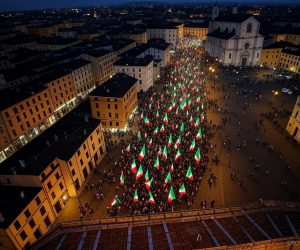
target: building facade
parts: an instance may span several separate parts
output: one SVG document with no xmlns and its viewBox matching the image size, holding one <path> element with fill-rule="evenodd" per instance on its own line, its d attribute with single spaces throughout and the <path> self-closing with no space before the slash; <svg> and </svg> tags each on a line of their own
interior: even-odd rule
<svg viewBox="0 0 300 250">
<path fill-rule="evenodd" d="M 289 134 L 300 144 L 300 97 L 299 95 L 296 102 L 292 113 L 287 126 L 286 129 Z"/>
<path fill-rule="evenodd" d="M 263 36 L 259 34 L 259 30 L 260 24 L 258 20 L 251 16 L 245 15 L 239 15 L 224 16 L 220 16 L 209 22 L 209 27 L 205 46 L 205 50 L 213 57 L 219 60 L 225 65 L 244 66 L 254 66 L 259 64 L 263 42 Z"/>
<path fill-rule="evenodd" d="M 190 23 L 192 24 L 185 24 L 183 28 L 183 32 L 184 36 L 191 36 L 196 37 L 201 40 L 205 40 L 208 32 L 208 25 L 200 23 L 201 24 L 194 23 Z"/>
<path fill-rule="evenodd" d="M 100 120 L 104 128 L 124 128 L 128 121 L 130 116 L 137 106 L 137 88 L 138 80 L 134 78 L 124 74 L 117 74 L 102 85 L 97 87 L 94 91 L 89 94 L 90 103 L 93 117 Z"/>
<path fill-rule="evenodd" d="M 115 72 L 118 73 L 124 73 L 134 78 L 138 79 L 138 84 L 137 88 L 138 92 L 141 91 L 147 91 L 152 85 L 153 87 L 153 60 L 152 56 L 147 56 L 149 57 L 141 58 L 123 58 L 114 63 Z"/>
</svg>

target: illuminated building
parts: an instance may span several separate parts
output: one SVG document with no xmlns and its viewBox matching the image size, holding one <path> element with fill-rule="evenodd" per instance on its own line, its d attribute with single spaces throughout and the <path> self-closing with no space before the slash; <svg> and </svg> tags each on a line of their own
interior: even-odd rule
<svg viewBox="0 0 300 250">
<path fill-rule="evenodd" d="M 299 143 L 300 143 L 300 97 L 299 95 L 296 102 L 292 113 L 287 126 L 286 129 L 289 134 Z"/>
<path fill-rule="evenodd" d="M 93 118 L 100 119 L 104 128 L 124 128 L 131 114 L 137 106 L 137 84 L 138 80 L 130 76 L 123 74 L 117 74 L 90 93 L 89 96 Z"/>
</svg>

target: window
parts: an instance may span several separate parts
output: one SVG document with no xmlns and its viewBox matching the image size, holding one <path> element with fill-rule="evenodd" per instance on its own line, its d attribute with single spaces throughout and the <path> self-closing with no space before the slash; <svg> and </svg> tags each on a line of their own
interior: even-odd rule
<svg viewBox="0 0 300 250">
<path fill-rule="evenodd" d="M 59 180 L 60 176 L 58 172 L 55 174 L 55 175 L 57 182 Z"/>
<path fill-rule="evenodd" d="M 59 186 L 62 191 L 64 188 L 64 186 L 62 182 L 58 184 L 60 185 Z"/>
<path fill-rule="evenodd" d="M 14 226 L 17 231 L 19 230 L 21 226 L 18 220 L 17 219 L 14 223 Z"/>
<path fill-rule="evenodd" d="M 109 118 L 113 117 L 112 116 L 110 112 L 109 114 Z"/>
<path fill-rule="evenodd" d="M 100 112 L 99 111 L 95 112 L 97 113 L 97 117 L 100 117 Z"/>
<path fill-rule="evenodd" d="M 110 109 L 110 104 L 108 104 L 108 109 Z"/>
<path fill-rule="evenodd" d="M 117 118 L 119 118 L 119 114 L 117 113 L 115 113 L 115 118 L 119 119 Z"/>
<path fill-rule="evenodd" d="M 116 103 L 115 105 L 115 109 L 118 109 L 118 105 Z"/>
<path fill-rule="evenodd" d="M 6 111 L 5 113 L 6 117 L 9 117 L 10 116 L 8 112 Z"/>
<path fill-rule="evenodd" d="M 83 161 L 84 160 L 80 159 L 80 164 L 83 165 Z"/>
<path fill-rule="evenodd" d="M 229 53 L 229 59 L 231 59 L 231 53 Z"/>
<path fill-rule="evenodd" d="M 245 49 L 248 49 L 250 45 L 248 44 L 250 43 L 246 43 L 244 46 Z"/>
<path fill-rule="evenodd" d="M 48 227 L 51 225 L 51 222 L 48 216 L 49 215 L 47 215 L 44 220 L 45 225 Z"/>
<path fill-rule="evenodd" d="M 71 172 L 73 177 L 74 175 L 75 177 L 75 173 L 76 175 L 74 168 Z"/>
<path fill-rule="evenodd" d="M 26 210 L 24 213 L 26 218 L 28 219 L 31 215 L 30 211 L 27 209 Z"/>
<path fill-rule="evenodd" d="M 96 104 L 96 108 L 99 108 L 99 104 L 97 102 Z"/>
<path fill-rule="evenodd" d="M 52 187 L 51 181 L 50 180 L 47 184 L 48 189 L 50 190 Z"/>
<path fill-rule="evenodd" d="M 14 106 L 13 110 L 15 114 L 18 113 L 16 106 L 15 108 Z"/>
<path fill-rule="evenodd" d="M 86 152 L 86 158 L 89 158 L 89 154 L 90 153 Z"/>
<path fill-rule="evenodd" d="M 21 239 L 24 241 L 27 237 L 27 235 L 25 231 L 23 229 L 22 232 L 20 234 Z"/>
<path fill-rule="evenodd" d="M 119 122 L 116 122 L 116 126 L 119 126 Z"/>
<path fill-rule="evenodd" d="M 35 226 L 36 225 L 34 220 L 32 218 L 29 222 L 29 224 L 32 230 L 34 228 Z"/>
<path fill-rule="evenodd" d="M 110 126 L 112 126 L 112 122 L 110 122 Z"/>
<path fill-rule="evenodd" d="M 53 199 L 57 198 L 56 197 L 56 195 L 54 191 L 51 193 L 52 200 Z"/>
<path fill-rule="evenodd" d="M 39 197 L 36 197 L 35 200 L 38 207 L 41 203 L 41 201 Z"/>
<path fill-rule="evenodd" d="M 257 58 L 259 58 L 259 53 L 257 53 Z"/>
<path fill-rule="evenodd" d="M 247 33 L 251 33 L 252 31 L 252 25 L 253 24 L 249 23 L 247 25 L 247 30 L 246 31 Z"/>
</svg>

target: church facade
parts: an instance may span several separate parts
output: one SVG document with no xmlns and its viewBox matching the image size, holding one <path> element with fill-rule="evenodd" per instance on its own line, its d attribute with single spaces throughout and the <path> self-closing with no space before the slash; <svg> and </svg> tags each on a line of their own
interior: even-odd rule
<svg viewBox="0 0 300 250">
<path fill-rule="evenodd" d="M 214 6 L 212 16 L 213 20 L 209 22 L 209 27 L 205 46 L 205 50 L 213 57 L 219 60 L 225 65 L 244 66 L 254 66 L 259 64 L 263 42 L 263 36 L 259 34 L 259 29 L 260 25 L 259 21 L 252 16 L 248 15 L 237 15 L 235 9 L 231 15 L 217 16 L 219 13 L 216 6 Z"/>
</svg>

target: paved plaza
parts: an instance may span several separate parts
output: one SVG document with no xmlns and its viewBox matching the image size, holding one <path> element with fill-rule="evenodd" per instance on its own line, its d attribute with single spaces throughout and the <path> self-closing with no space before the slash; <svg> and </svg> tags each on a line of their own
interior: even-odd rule
<svg viewBox="0 0 300 250">
<path fill-rule="evenodd" d="M 206 85 L 208 97 L 212 103 L 208 111 L 208 119 L 211 123 L 214 135 L 211 142 L 212 147 L 209 153 L 209 162 L 208 167 L 202 179 L 199 190 L 190 209 L 200 208 L 205 200 L 209 209 L 212 200 L 215 200 L 215 207 L 224 207 L 244 204 L 262 199 L 267 200 L 288 200 L 292 201 L 299 200 L 300 194 L 299 184 L 300 176 L 300 146 L 287 139 L 285 128 L 289 118 L 286 111 L 291 112 L 297 97 L 293 95 L 284 94 L 280 91 L 285 82 L 284 80 L 266 80 L 264 74 L 273 72 L 264 69 L 242 70 L 238 73 L 234 73 L 217 65 L 213 65 L 215 70 L 208 77 L 208 81 Z M 127 131 L 124 138 L 126 142 L 122 144 L 119 140 L 117 145 L 108 144 L 108 149 L 106 157 L 100 164 L 100 174 L 96 173 L 89 179 L 89 184 L 95 184 L 95 188 L 89 189 L 85 188 L 79 198 L 71 198 L 56 222 L 80 219 L 78 205 L 87 203 L 95 210 L 94 214 L 84 216 L 84 219 L 107 217 L 107 209 L 119 185 L 120 169 L 114 168 L 114 162 L 118 160 L 122 149 L 131 140 Z M 103 173 L 111 169 L 114 174 L 116 180 L 109 185 Z M 97 188 L 100 178 L 104 181 L 99 190 L 104 194 L 104 200 L 96 199 Z M 272 119 L 267 119 L 268 115 L 275 114 L 278 126 L 274 127 Z M 208 181 L 212 173 L 216 176 L 216 181 L 210 184 Z M 175 206 L 175 210 L 188 209 L 187 205 Z M 129 215 L 127 211 L 121 211 L 120 215 Z M 279 90 L 279 95 L 275 96 L 273 90 Z M 113 141 L 117 140 L 117 136 L 113 134 Z M 215 156 L 219 160 L 217 164 L 214 160 Z M 134 131 L 137 125 L 133 125 Z M 161 86 L 156 86 L 159 90 Z"/>
</svg>

